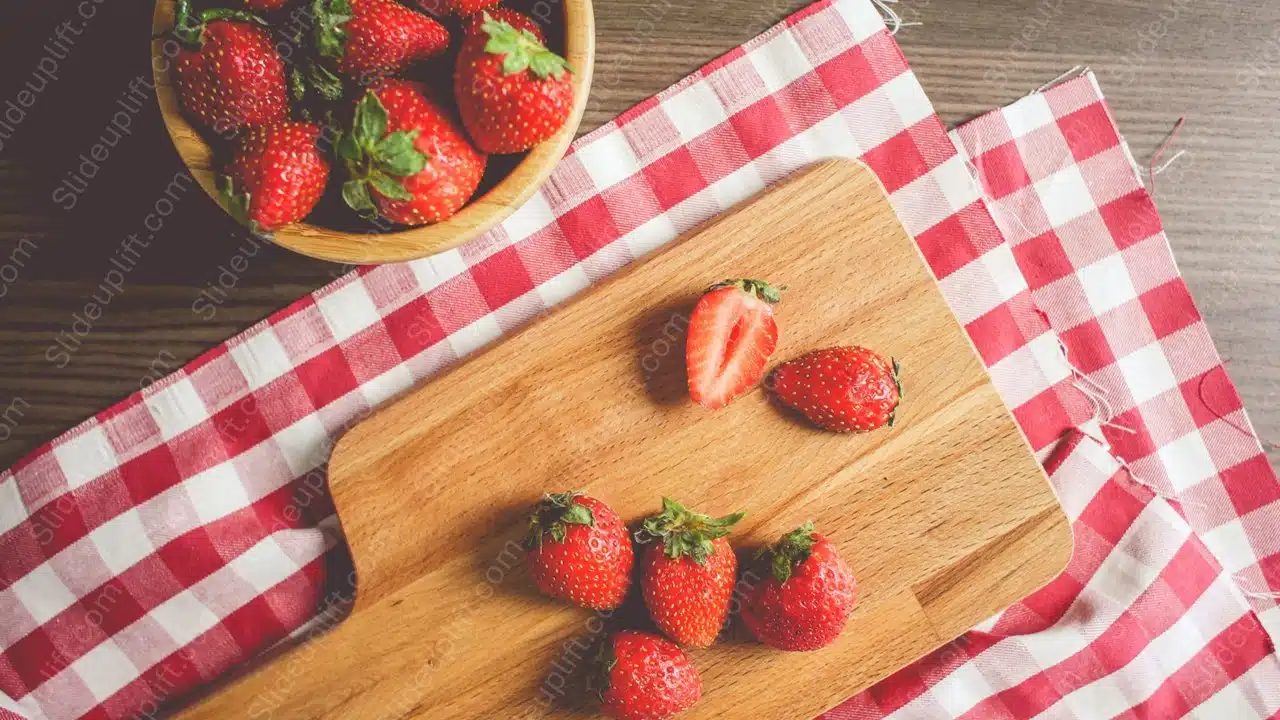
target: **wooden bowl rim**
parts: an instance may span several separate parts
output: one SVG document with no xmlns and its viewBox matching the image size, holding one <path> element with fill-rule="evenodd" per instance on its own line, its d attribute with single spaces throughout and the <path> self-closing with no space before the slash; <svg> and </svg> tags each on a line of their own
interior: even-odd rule
<svg viewBox="0 0 1280 720">
<path fill-rule="evenodd" d="M 347 233 L 301 222 L 272 233 L 274 243 L 304 255 L 323 260 L 351 264 L 371 264 L 410 261 L 458 247 L 488 231 L 511 215 L 542 186 L 572 144 L 584 112 L 592 80 L 595 49 L 593 0 L 564 0 L 565 36 L 565 56 L 575 70 L 573 77 L 575 103 L 567 123 L 557 135 L 535 147 L 491 191 L 472 199 L 462 210 L 444 222 L 390 233 Z M 152 70 L 157 99 L 169 136 L 188 171 L 221 208 L 214 170 L 200 168 L 213 149 L 181 110 L 175 86 L 170 77 L 171 61 L 164 52 L 167 31 L 171 28 L 174 0 L 157 0 L 153 15 Z"/>
</svg>

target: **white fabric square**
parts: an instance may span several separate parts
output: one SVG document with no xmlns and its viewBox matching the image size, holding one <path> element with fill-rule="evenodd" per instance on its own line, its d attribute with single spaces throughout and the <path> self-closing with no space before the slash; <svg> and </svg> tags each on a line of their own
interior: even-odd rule
<svg viewBox="0 0 1280 720">
<path fill-rule="evenodd" d="M 585 170 L 592 179 L 597 191 L 603 191 L 637 174 L 642 168 L 625 134 L 621 132 L 613 132 L 599 137 L 577 149 L 576 154 Z"/>
<path fill-rule="evenodd" d="M 806 155 L 816 160 L 828 158 L 856 158 L 862 155 L 863 151 L 850 131 L 845 117 L 839 113 L 834 113 L 814 125 L 807 131 L 792 140 L 804 139 L 804 148 L 812 150 Z"/>
<path fill-rule="evenodd" d="M 883 85 L 882 90 L 895 108 L 902 123 L 898 133 L 934 115 L 934 109 L 913 71 L 908 70 Z"/>
<path fill-rule="evenodd" d="M 312 413 L 305 416 L 290 426 L 274 434 L 271 439 L 276 444 L 294 476 L 296 477 L 311 470 L 327 460 L 326 450 L 328 443 L 328 435 L 323 423 L 317 414 Z"/>
<path fill-rule="evenodd" d="M 989 367 L 988 371 L 1006 406 L 1012 408 L 1019 407 L 1052 386 L 1041 372 L 1031 346 L 1023 346 L 1015 350 Z M 1056 340 L 1053 346 L 1056 350 Z"/>
<path fill-rule="evenodd" d="M 25 504 L 19 492 L 16 479 L 12 475 L 0 480 L 0 537 L 26 520 L 28 516 L 25 508 Z"/>
<path fill-rule="evenodd" d="M 202 524 L 211 523 L 248 506 L 251 502 L 233 462 L 226 461 L 204 471 L 184 481 L 183 486 Z"/>
<path fill-rule="evenodd" d="M 1137 293 L 1133 285 L 1122 255 L 1116 253 L 1077 271 L 1077 275 L 1094 314 L 1099 316 L 1137 298 Z"/>
<path fill-rule="evenodd" d="M 79 488 L 117 466 L 118 462 L 115 456 L 114 451 L 101 426 L 95 425 L 81 434 L 53 447 L 53 454 L 57 459 L 70 489 Z"/>
<path fill-rule="evenodd" d="M 413 261 L 409 263 L 423 293 L 428 292 L 454 277 L 467 270 L 467 264 L 462 258 L 459 249 L 453 249 L 427 258 Z M 540 192 L 533 196 L 545 205 L 545 199 Z"/>
<path fill-rule="evenodd" d="M 139 676 L 139 671 L 113 640 L 107 639 L 73 662 L 70 668 L 84 683 L 98 701 L 105 701 Z"/>
<path fill-rule="evenodd" d="M 779 33 L 765 43 L 750 51 L 748 55 L 770 94 L 775 93 L 789 85 L 813 69 L 807 57 L 791 33 Z"/>
<path fill-rule="evenodd" d="M 1083 593 L 1088 593 L 1090 600 L 1108 609 L 1108 615 L 1113 616 L 1121 608 L 1127 608 L 1158 577 L 1158 571 L 1121 550 L 1114 550 L 1107 555 L 1095 574 L 1089 580 Z M 1142 532 L 1143 518 L 1140 516 L 1122 538 L 1119 544 L 1123 545 L 1128 537 Z"/>
<path fill-rule="evenodd" d="M 370 407 L 376 407 L 411 388 L 414 384 L 415 380 L 411 372 L 404 364 L 396 366 L 376 377 L 361 383 L 359 390 L 363 395 Z"/>
<path fill-rule="evenodd" d="M 1081 616 L 1081 606 L 1077 602 L 1068 611 L 1062 620 L 1057 624 L 1044 631 L 1027 636 L 1022 639 L 1028 651 L 1042 669 L 1051 668 L 1080 652 L 1088 646 L 1088 640 L 1078 631 L 1074 618 Z"/>
<path fill-rule="evenodd" d="M 1063 700 L 1080 718 L 1109 718 L 1116 717 L 1130 708 L 1132 704 L 1119 689 L 1113 679 L 1104 677 L 1069 694 Z"/>
<path fill-rule="evenodd" d="M 242 343 L 235 343 L 228 351 L 245 378 L 250 391 L 260 389 L 291 370 L 293 366 L 285 349 L 272 328 L 268 327 L 249 337 Z"/>
<path fill-rule="evenodd" d="M 852 32 L 855 43 L 859 43 L 885 29 L 884 20 L 871 2 L 836 2 L 833 7 L 840 13 Z"/>
<path fill-rule="evenodd" d="M 1170 676 L 1192 660 L 1199 651 L 1205 647 L 1208 639 L 1197 623 L 1195 616 L 1195 605 L 1192 610 L 1178 619 L 1164 632 L 1150 640 L 1135 662 L 1145 657 L 1159 664 L 1164 670 L 1164 675 Z M 1214 612 L 1219 615 L 1223 615 L 1219 606 Z M 1212 604 L 1217 605 L 1220 601 L 1214 598 Z M 1204 605 L 1204 602 L 1197 602 L 1196 606 Z"/>
<path fill-rule="evenodd" d="M 1054 115 L 1044 95 L 1040 93 L 1036 93 L 1023 98 L 1004 109 L 1002 113 L 1009 128 L 1013 138 L 1021 138 L 1035 130 L 1054 122 Z"/>
<path fill-rule="evenodd" d="M 897 112 L 886 112 L 885 104 L 893 104 L 890 94 L 895 83 L 904 83 L 916 84 L 915 78 L 908 73 L 858 98 L 839 112 L 846 118 L 847 125 L 860 147 L 869 150 L 877 147 L 907 129 L 904 118 Z"/>
<path fill-rule="evenodd" d="M 1118 359 L 1117 364 L 1123 375 L 1135 404 L 1141 404 L 1177 386 L 1177 382 L 1159 341 L 1157 341 Z"/>
<path fill-rule="evenodd" d="M 1197 429 L 1159 448 L 1158 455 L 1175 490 L 1181 492 L 1216 474 L 1217 469 L 1201 434 Z"/>
<path fill-rule="evenodd" d="M 712 88 L 704 82 L 694 82 L 661 102 L 661 107 L 678 131 L 683 141 L 687 143 L 726 121 L 727 115 L 722 103 Z"/>
<path fill-rule="evenodd" d="M 939 284 L 947 297 L 952 310 L 961 324 L 966 325 L 999 306 L 1003 300 L 991 277 L 985 264 L 979 259 L 966 264 L 940 280 Z"/>
<path fill-rule="evenodd" d="M 118 575 L 156 551 L 150 541 L 145 527 L 136 508 L 116 516 L 91 532 L 89 538 L 96 547 L 106 566 L 113 574 Z"/>
<path fill-rule="evenodd" d="M 189 591 L 183 591 L 150 611 L 148 615 L 162 627 L 173 639 L 179 647 L 183 647 L 218 624 L 219 618 L 202 603 Z"/>
<path fill-rule="evenodd" d="M 1256 564 L 1258 560 L 1251 545 L 1241 520 L 1236 518 L 1200 536 L 1205 544 L 1228 573 L 1236 573 L 1247 567 Z"/>
<path fill-rule="evenodd" d="M 477 350 L 486 346 L 501 337 L 503 332 L 494 315 L 489 314 L 451 334 L 447 339 L 459 359 Z"/>
<path fill-rule="evenodd" d="M 261 594 L 283 581 L 298 570 L 298 566 L 271 536 L 263 540 L 229 563 L 229 567 L 241 578 L 253 586 L 257 593 Z"/>
<path fill-rule="evenodd" d="M 590 286 L 590 280 L 580 265 L 574 265 L 565 271 L 553 277 L 538 285 L 535 290 L 540 296 L 547 307 L 553 307 L 565 301 Z"/>
<path fill-rule="evenodd" d="M 765 184 L 755 163 L 750 163 L 722 178 L 707 188 L 722 208 L 726 209 L 730 208 L 764 189 Z"/>
<path fill-rule="evenodd" d="M 634 229 L 622 238 L 630 249 L 634 258 L 639 258 L 666 245 L 679 234 L 669 214 L 663 213 L 657 215 Z"/>
<path fill-rule="evenodd" d="M 77 599 L 48 564 L 42 564 L 11 585 L 10 589 L 37 624 L 42 625 L 75 603 Z"/>
<path fill-rule="evenodd" d="M 1035 183 L 1034 189 L 1041 201 L 1050 224 L 1054 227 L 1059 227 L 1088 212 L 1095 210 L 1096 206 L 1079 168 L 1075 165 L 1071 165 Z"/>
<path fill-rule="evenodd" d="M 982 255 L 979 260 L 985 265 L 1002 301 L 1007 301 L 1029 289 L 1025 277 L 1020 271 L 1015 257 L 1009 245 L 1003 243 Z M 1055 351 L 1061 355 L 1056 342 L 1052 342 Z"/>
<path fill-rule="evenodd" d="M 366 289 L 363 282 L 356 281 L 347 284 L 330 293 L 317 297 L 316 303 L 321 314 L 330 328 L 335 342 L 342 342 L 379 322 L 380 316 L 376 306 Z"/>
<path fill-rule="evenodd" d="M 208 411 L 189 378 L 182 378 L 144 399 L 144 400 L 160 430 L 162 439 L 167 441 L 209 419 Z"/>
<path fill-rule="evenodd" d="M 954 717 L 959 717 L 986 698 L 995 693 L 973 662 L 962 664 L 935 685 L 930 692 L 940 704 Z"/>
<path fill-rule="evenodd" d="M 541 192 L 537 192 L 518 208 L 501 224 L 501 228 L 506 231 L 509 241 L 513 244 L 529 237 L 546 227 L 554 221 L 554 215 L 545 197 Z"/>
</svg>

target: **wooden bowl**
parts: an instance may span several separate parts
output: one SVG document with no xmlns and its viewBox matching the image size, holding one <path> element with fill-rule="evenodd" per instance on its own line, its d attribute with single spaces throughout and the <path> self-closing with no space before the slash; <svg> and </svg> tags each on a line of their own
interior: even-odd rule
<svg viewBox="0 0 1280 720">
<path fill-rule="evenodd" d="M 272 233 L 275 243 L 305 255 L 335 262 L 366 264 L 408 261 L 451 249 L 481 235 L 504 220 L 542 185 L 572 143 L 584 110 L 591 83 L 595 46 L 592 0 L 564 0 L 564 55 L 575 71 L 572 76 L 576 102 L 566 125 L 557 135 L 529 151 L 507 175 L 483 195 L 479 195 L 453 217 L 441 223 L 387 233 L 346 232 L 300 222 Z M 217 163 L 211 146 L 182 113 L 172 69 L 173 45 L 167 34 L 173 27 L 175 0 L 157 0 L 153 21 L 152 66 L 159 107 L 175 147 L 195 179 L 213 199 L 221 204 L 216 186 Z"/>
</svg>

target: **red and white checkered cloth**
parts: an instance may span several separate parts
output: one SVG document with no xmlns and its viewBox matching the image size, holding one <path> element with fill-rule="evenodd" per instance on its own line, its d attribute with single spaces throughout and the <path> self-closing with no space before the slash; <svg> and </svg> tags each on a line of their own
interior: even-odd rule
<svg viewBox="0 0 1280 720">
<path fill-rule="evenodd" d="M 1099 432 L 1092 405 L 1059 348 L 1061 317 L 1104 320 L 1105 310 L 1047 303 L 1040 254 L 1004 239 L 970 171 L 1003 167 L 990 153 L 957 152 L 872 5 L 864 0 L 823 0 L 579 141 L 541 192 L 495 231 L 457 251 L 413 263 L 365 268 L 301 300 L 175 374 L 55 440 L 0 477 L 0 692 L 0 713 L 52 719 L 153 717 L 159 707 L 288 636 L 314 615 L 325 585 L 325 552 L 339 541 L 323 486 L 324 464 L 336 434 L 364 412 L 782 177 L 825 156 L 860 156 L 878 173 L 1034 447 L 1059 457 L 1110 457 L 1091 440 L 1059 441 L 1078 425 Z M 912 712 L 919 698 L 940 698 L 986 718 L 977 702 L 1015 682 L 1054 685 L 1052 654 L 1121 651 L 1203 656 L 1222 617 L 1251 618 L 1233 574 L 1220 580 L 1225 593 L 1192 592 L 1209 570 L 1168 560 L 1194 538 L 1163 499 L 1141 501 L 1144 511 L 1089 523 L 1083 487 L 1109 513 L 1123 511 L 1094 488 L 1129 482 L 1064 459 L 1053 474 L 1078 530 L 1075 570 L 1046 590 L 1060 606 L 1071 583 L 1087 588 L 1062 621 L 1051 603 L 1018 605 L 985 628 L 991 638 L 1037 629 L 1027 612 L 1047 626 L 1046 650 L 987 657 L 966 645 L 971 662 L 916 665 L 917 683 L 897 676 L 840 711 Z M 1150 348 L 1122 354 L 1116 340 L 1107 346 L 1118 372 L 1094 371 L 1085 360 L 1103 334 L 1066 336 L 1072 360 L 1106 388 L 1117 411 L 1131 395 L 1151 444 L 1132 465 L 1167 464 L 1182 472 L 1186 456 L 1219 469 L 1183 491 L 1182 498 L 1212 481 L 1227 489 L 1195 496 L 1227 532 L 1199 537 L 1228 568 L 1244 567 L 1260 591 L 1275 585 L 1275 525 L 1249 522 L 1244 509 L 1219 517 L 1245 497 L 1261 512 L 1276 480 L 1239 448 L 1248 431 L 1224 441 L 1200 405 L 1185 405 L 1198 421 L 1173 434 L 1150 393 Z M 1273 703 L 1254 676 L 1272 645 L 1254 621 L 1247 671 L 1214 675 L 1219 696 L 1229 687 L 1270 713 Z M 1132 630 L 1099 637 L 1098 597 L 1116 617 L 1157 616 L 1174 623 L 1159 637 Z M 1123 667 L 1112 673 L 1128 706 L 1142 701 L 1154 669 Z M 1230 383 L 1219 369 L 1202 395 L 1248 428 Z M 1135 578 L 1154 577 L 1156 567 L 1182 604 L 1141 605 Z M 1144 317 L 1165 331 L 1191 307 L 1189 299 L 1167 310 L 1156 295 Z M 1064 267 L 1087 288 L 1115 281 L 1084 261 Z M 1156 352 L 1173 378 L 1186 379 L 1167 351 L 1176 333 L 1161 332 Z M 1137 307 L 1148 309 L 1146 267 L 1130 270 Z M 1092 682 L 1050 709 L 1092 703 Z M 1197 349 L 1202 374 L 1218 362 L 1207 339 Z M 1081 155 L 1073 168 L 1091 191 L 1094 166 Z M 1043 187 L 1050 216 L 1061 221 L 1052 180 Z M 1181 439 L 1190 431 L 1204 438 L 1198 456 Z M 1193 513 L 1189 500 L 1182 505 L 1197 531 L 1210 521 Z M 1109 546 L 1123 548 L 1135 561 L 1114 560 Z M 1180 287 L 1165 248 L 1164 267 Z M 993 659 L 1005 676 L 986 675 Z M 1239 544 L 1253 549 L 1244 565 Z"/>
</svg>

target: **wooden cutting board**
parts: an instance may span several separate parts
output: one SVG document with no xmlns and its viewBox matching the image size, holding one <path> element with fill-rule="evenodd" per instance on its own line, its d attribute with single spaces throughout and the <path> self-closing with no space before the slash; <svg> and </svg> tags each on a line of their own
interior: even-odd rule
<svg viewBox="0 0 1280 720">
<path fill-rule="evenodd" d="M 330 483 L 358 574 L 358 599 L 352 616 L 333 631 L 254 672 L 183 715 L 189 718 L 443 718 L 586 717 L 593 711 L 574 688 L 588 663 L 589 645 L 615 623 L 643 620 L 643 608 L 631 607 L 609 620 L 537 595 L 517 548 L 527 511 L 543 492 L 586 488 L 634 522 L 657 510 L 664 494 L 711 514 L 748 511 L 733 541 L 744 553 L 812 518 L 855 569 L 862 597 L 838 644 L 815 653 L 779 653 L 755 644 L 735 624 L 725 642 L 690 654 L 704 681 L 704 697 L 688 718 L 809 718 L 884 677 L 1049 581 L 1066 566 L 1072 547 L 1070 528 L 1044 476 L 874 175 L 859 162 L 833 161 L 811 169 L 722 217 L 372 416 L 341 440 L 330 465 Z M 691 404 L 684 386 L 683 329 L 700 290 L 723 277 L 760 277 L 790 287 L 776 310 L 780 332 L 777 362 L 831 344 L 864 344 L 900 359 L 906 399 L 895 427 L 859 437 L 820 432 L 775 407 L 759 389 L 714 413 Z"/>
</svg>

